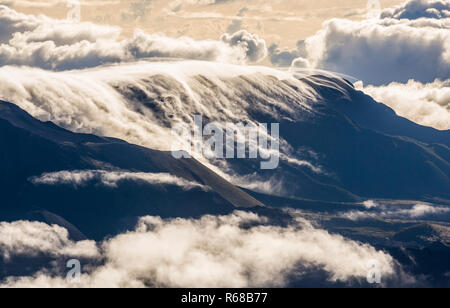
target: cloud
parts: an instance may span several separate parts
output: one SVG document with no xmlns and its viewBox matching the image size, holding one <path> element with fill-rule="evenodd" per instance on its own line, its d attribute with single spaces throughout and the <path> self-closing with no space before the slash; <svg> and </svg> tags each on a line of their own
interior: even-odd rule
<svg viewBox="0 0 450 308">
<path fill-rule="evenodd" d="M 38 271 L 35 275 L 27 277 L 10 277 L 3 282 L 2 287 L 198 287 L 254 287 L 283 286 L 288 284 L 291 278 L 299 279 L 309 271 L 326 271 L 329 281 L 351 282 L 357 280 L 365 281 L 369 269 L 368 264 L 376 259 L 379 264 L 382 275 L 386 280 L 396 273 L 395 261 L 387 254 L 367 245 L 352 241 L 316 228 L 300 217 L 296 217 L 292 225 L 284 227 L 268 225 L 268 219 L 251 213 L 237 211 L 227 216 L 205 216 L 199 219 L 176 219 L 166 220 L 156 217 L 142 217 L 135 231 L 119 235 L 100 244 L 101 255 L 101 265 L 89 269 L 82 275 L 80 284 L 69 284 L 60 276 Z"/>
<path fill-rule="evenodd" d="M 434 24 L 435 27 L 428 26 L 420 27 L 416 21 L 403 20 L 399 21 L 393 20 L 376 20 L 372 19 L 359 22 L 355 21 L 335 19 L 327 22 L 322 30 L 305 41 L 307 53 L 307 59 L 313 67 L 337 72 L 356 77 L 368 84 L 379 85 L 395 82 L 400 82 L 404 83 L 411 79 L 422 82 L 433 82 L 436 78 L 447 79 L 450 75 L 450 25 Z"/>
<path fill-rule="evenodd" d="M 204 114 L 205 124 L 215 122 L 224 128 L 231 123 L 258 124 L 257 115 L 264 115 L 274 119 L 276 123 L 284 119 L 301 119 L 305 116 L 314 116 L 313 104 L 317 101 L 317 94 L 309 85 L 295 78 L 291 74 L 268 68 L 252 66 L 241 66 L 210 62 L 184 61 L 144 61 L 136 63 L 124 64 L 79 71 L 54 72 L 28 68 L 0 67 L 0 87 L 1 99 L 12 102 L 42 121 L 51 121 L 60 126 L 76 132 L 115 137 L 136 144 L 158 150 L 171 151 L 173 145 L 181 144 L 177 150 L 191 148 L 188 138 L 174 135 L 171 128 L 178 124 L 185 124 L 192 129 L 194 124 L 193 115 Z M 280 159 L 293 165 L 319 172 L 320 167 L 307 162 L 301 153 L 297 154 L 284 139 L 280 139 Z M 209 167 L 218 162 L 200 158 L 201 162 Z"/>
<path fill-rule="evenodd" d="M 362 204 L 365 208 L 370 209 L 375 208 L 379 206 L 375 201 L 371 200 L 366 200 L 368 201 L 364 201 Z"/>
<path fill-rule="evenodd" d="M 320 69 L 339 73 L 361 81 L 355 84 L 358 88 L 379 101 L 394 109 L 398 115 L 405 117 L 417 123 L 443 130 L 450 129 L 449 103 L 450 53 L 450 1 L 436 1 L 410 0 L 398 6 L 384 10 L 379 17 L 358 21 L 339 19 L 333 19 L 324 23 L 323 28 L 314 35 L 298 43 L 295 49 L 283 49 L 276 45 L 269 46 L 270 63 L 277 66 L 290 66 L 294 69 L 305 69 L 309 70 Z"/>
<path fill-rule="evenodd" d="M 424 83 L 433 83 L 436 79 L 445 80 L 450 77 L 450 17 L 449 13 L 450 1 L 433 1 L 411 0 L 400 6 L 383 11 L 380 18 L 371 18 L 360 21 L 355 21 L 344 19 L 329 19 L 316 34 L 303 41 L 299 41 L 298 46 L 291 50 L 279 48 L 276 44 L 268 48 L 272 64 L 279 66 L 291 65 L 295 67 L 321 69 L 348 75 L 372 85 L 384 85 L 394 82 L 406 83 L 411 79 Z"/>
<path fill-rule="evenodd" d="M 436 80 L 436 82 L 425 84 L 411 80 L 407 84 L 392 83 L 386 86 L 369 86 L 363 87 L 361 83 L 356 84 L 357 88 L 363 91 L 375 99 L 394 109 L 399 116 L 405 117 L 419 124 L 433 127 L 437 129 L 446 130 L 450 129 L 450 80 L 442 81 Z"/>
<path fill-rule="evenodd" d="M 419 218 L 427 215 L 448 213 L 450 212 L 450 208 L 436 207 L 435 207 L 428 205 L 421 204 L 417 204 L 411 209 L 397 211 L 399 215 L 404 215 L 413 218 Z"/>
<path fill-rule="evenodd" d="M 237 46 L 245 50 L 247 58 L 252 62 L 258 62 L 264 59 L 267 55 L 267 49 L 265 41 L 261 39 L 256 35 L 250 33 L 245 30 L 241 30 L 233 34 L 224 34 L 221 38 L 221 40 L 231 46 Z"/>
<path fill-rule="evenodd" d="M 413 0 L 411 1 L 407 1 L 404 3 L 395 7 L 384 10 L 381 15 L 381 19 L 382 18 L 409 19 L 410 20 L 422 18 L 435 18 L 439 19 L 444 18 L 450 18 L 450 0 Z"/>
<path fill-rule="evenodd" d="M 120 182 L 127 181 L 138 181 L 147 183 L 151 185 L 173 185 L 182 187 L 187 190 L 195 188 L 200 188 L 206 190 L 207 188 L 203 185 L 174 176 L 167 173 L 149 173 L 137 172 L 115 171 L 93 170 L 77 170 L 73 171 L 62 171 L 50 173 L 45 173 L 38 177 L 29 178 L 31 182 L 36 185 L 64 185 L 85 186 L 94 180 L 99 181 L 104 185 L 113 188 L 117 187 Z"/>
<path fill-rule="evenodd" d="M 302 58 L 306 56 L 306 50 L 305 41 L 298 41 L 295 49 L 281 49 L 278 45 L 274 44 L 271 45 L 268 50 L 270 56 L 270 60 L 273 65 L 281 67 L 286 67 L 290 66 L 298 58 Z"/>
<path fill-rule="evenodd" d="M 13 257 L 37 257 L 41 255 L 47 255 L 53 257 L 65 257 L 69 256 L 83 258 L 94 258 L 98 257 L 98 252 L 95 241 L 86 241 L 74 242 L 70 240 L 68 231 L 64 228 L 54 225 L 51 226 L 40 222 L 16 221 L 11 223 L 5 222 L 0 222 L 0 256 L 3 262 L 8 263 Z"/>
<path fill-rule="evenodd" d="M 433 215 L 442 215 L 450 213 L 450 208 L 446 207 L 427 205 L 429 204 L 416 204 L 409 208 L 405 208 L 391 209 L 386 206 L 382 205 L 375 205 L 368 208 L 365 203 L 366 211 L 354 210 L 346 212 L 340 213 L 340 216 L 350 220 L 357 221 L 367 219 L 375 219 L 379 218 L 390 219 L 413 219 L 413 220 Z"/>
<path fill-rule="evenodd" d="M 79 23 L 65 20 L 57 20 L 41 16 L 37 17 L 18 13 L 4 6 L 0 6 L 0 65 L 20 65 L 38 67 L 49 70 L 67 70 L 94 67 L 108 63 L 128 62 L 148 58 L 175 58 L 235 63 L 256 62 L 265 56 L 266 43 L 255 35 L 245 32 L 239 32 L 231 36 L 226 35 L 220 40 L 207 40 L 199 41 L 186 37 L 172 38 L 159 34 L 148 34 L 141 30 L 136 30 L 133 37 L 129 39 L 120 40 L 121 29 L 117 27 L 101 26 L 86 22 Z"/>
</svg>

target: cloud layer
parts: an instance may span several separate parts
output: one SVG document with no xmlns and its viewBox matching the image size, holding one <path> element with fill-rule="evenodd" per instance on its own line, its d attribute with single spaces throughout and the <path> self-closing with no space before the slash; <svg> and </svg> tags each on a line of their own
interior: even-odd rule
<svg viewBox="0 0 450 308">
<path fill-rule="evenodd" d="M 239 32 L 231 36 L 226 35 L 220 40 L 209 40 L 197 41 L 187 37 L 172 38 L 159 34 L 148 34 L 141 30 L 136 30 L 132 39 L 119 40 L 121 29 L 117 27 L 101 26 L 86 22 L 79 23 L 66 20 L 56 20 L 41 16 L 37 17 L 18 13 L 0 4 L 0 65 L 23 65 L 53 70 L 67 70 L 94 67 L 107 63 L 117 63 L 147 58 L 174 58 L 202 60 L 236 63 L 255 62 L 261 60 L 265 55 L 265 42 L 257 37 L 247 32 Z"/>
<path fill-rule="evenodd" d="M 380 266 L 381 273 L 386 279 L 395 273 L 395 261 L 387 254 L 376 250 L 370 246 L 358 243 L 313 227 L 306 221 L 298 216 L 291 226 L 282 227 L 267 225 L 268 219 L 255 214 L 238 211 L 228 216 L 206 216 L 198 220 L 190 219 L 163 220 L 157 217 L 142 217 L 134 232 L 119 235 L 99 245 L 97 254 L 94 248 L 89 250 L 93 259 L 101 260 L 102 265 L 90 269 L 82 275 L 80 284 L 70 284 L 60 276 L 47 272 L 38 272 L 32 277 L 11 277 L 3 282 L 3 287 L 80 287 L 251 287 L 284 286 L 293 278 L 300 279 L 306 272 L 319 270 L 327 272 L 329 281 L 351 282 L 366 279 L 370 263 L 376 260 Z M 74 245 L 63 236 L 64 240 L 56 244 L 51 241 L 44 246 L 28 244 L 35 240 L 30 237 L 14 237 L 9 240 L 16 241 L 7 247 L 31 247 L 35 250 L 44 252 L 65 249 Z M 19 226 L 4 224 L 0 234 L 0 239 L 4 239 L 4 233 Z M 30 222 L 18 222 L 22 229 L 29 228 Z M 50 230 L 57 227 L 46 227 Z"/>
</svg>

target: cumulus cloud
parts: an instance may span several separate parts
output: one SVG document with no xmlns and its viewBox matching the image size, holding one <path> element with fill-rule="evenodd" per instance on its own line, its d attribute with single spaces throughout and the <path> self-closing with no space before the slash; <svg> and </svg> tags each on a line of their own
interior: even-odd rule
<svg viewBox="0 0 450 308">
<path fill-rule="evenodd" d="M 43 255 L 54 257 L 67 257 L 94 258 L 98 257 L 98 251 L 95 241 L 86 241 L 74 242 L 69 239 L 69 232 L 64 228 L 54 225 L 51 226 L 40 222 L 16 221 L 11 223 L 5 222 L 0 222 L 0 256 L 3 262 L 9 262 L 11 258 L 24 256 L 29 257 L 37 257 Z"/>
<path fill-rule="evenodd" d="M 303 41 L 298 41 L 295 49 L 285 49 L 281 48 L 276 44 L 272 44 L 268 49 L 269 54 L 271 63 L 274 65 L 282 67 L 287 67 L 291 65 L 295 59 L 305 57 L 307 54 L 305 43 L 305 41 L 301 40 Z"/>
<path fill-rule="evenodd" d="M 33 184 L 40 185 L 65 185 L 84 186 L 95 180 L 100 182 L 106 186 L 116 188 L 121 181 L 139 181 L 147 183 L 151 185 L 172 185 L 179 186 L 187 190 L 195 188 L 207 189 L 206 187 L 198 183 L 190 181 L 165 173 L 148 173 L 138 172 L 116 171 L 92 170 L 76 170 L 72 171 L 62 171 L 50 173 L 45 173 L 38 177 L 33 177 L 29 179 Z"/>
<path fill-rule="evenodd" d="M 380 17 L 357 21 L 342 19 L 333 19 L 324 23 L 323 28 L 314 35 L 299 43 L 296 49 L 290 50 L 283 49 L 273 44 L 269 49 L 271 61 L 274 65 L 283 66 L 287 64 L 302 68 L 311 68 L 327 70 L 354 77 L 372 85 L 384 85 L 394 82 L 406 83 L 411 79 L 424 83 L 431 83 L 437 79 L 444 80 L 450 78 L 450 17 L 449 13 L 450 1 L 435 1 L 411 0 L 400 6 L 383 11 Z"/>
<path fill-rule="evenodd" d="M 407 1 L 404 3 L 393 8 L 389 8 L 383 11 L 381 15 L 381 18 L 409 19 L 411 20 L 415 19 L 424 18 L 435 18 L 439 19 L 444 18 L 450 18 L 450 0 L 413 0 L 411 1 Z"/>
<path fill-rule="evenodd" d="M 313 67 L 337 72 L 356 77 L 368 84 L 379 85 L 395 82 L 406 82 L 411 79 L 422 82 L 433 82 L 436 78 L 447 79 L 450 75 L 450 27 L 432 27 L 428 26 L 420 27 L 414 21 L 404 20 L 390 20 L 386 21 L 373 19 L 361 21 L 339 20 L 335 19 L 327 22 L 321 31 L 306 40 L 307 59 Z"/>
<path fill-rule="evenodd" d="M 116 27 L 102 26 L 87 22 L 78 23 L 66 20 L 56 20 L 41 16 L 36 16 L 21 14 L 5 6 L 0 5 L 0 65 L 21 65 L 38 67 L 51 70 L 64 70 L 85 68 L 98 66 L 107 63 L 117 63 L 147 58 L 176 58 L 215 61 L 233 63 L 244 63 L 248 61 L 258 61 L 265 56 L 265 41 L 247 32 L 240 32 L 231 36 L 225 36 L 220 40 L 207 40 L 199 41 L 186 37 L 172 38 L 159 34 L 148 34 L 141 30 L 136 30 L 132 39 L 119 40 L 121 29 Z"/>
<path fill-rule="evenodd" d="M 258 62 L 264 59 L 267 55 L 267 51 L 266 42 L 262 39 L 261 39 L 256 35 L 250 33 L 245 30 L 241 30 L 233 34 L 224 34 L 221 38 L 222 41 L 225 42 L 231 46 L 237 46 L 246 51 L 246 55 L 249 60 L 253 62 Z"/>
<path fill-rule="evenodd" d="M 433 127 L 437 129 L 446 130 L 450 129 L 450 81 L 441 81 L 437 80 L 432 83 L 424 84 L 410 79 L 407 84 L 396 83 L 392 83 L 386 86 L 368 86 L 364 87 L 362 83 L 357 83 L 356 87 L 372 97 L 376 100 L 385 104 L 395 110 L 398 115 L 409 119 L 419 124 Z"/>
<path fill-rule="evenodd" d="M 285 286 L 291 278 L 298 279 L 307 272 L 321 270 L 327 273 L 330 281 L 348 282 L 366 279 L 370 263 L 376 260 L 383 276 L 387 279 L 396 273 L 395 261 L 387 254 L 367 245 L 352 241 L 316 228 L 298 216 L 291 225 L 284 227 L 270 225 L 267 218 L 250 213 L 238 211 L 228 216 L 206 216 L 199 219 L 176 219 L 166 220 L 156 217 L 142 217 L 134 232 L 119 235 L 102 243 L 100 247 L 102 261 L 100 266 L 94 267 L 83 273 L 80 284 L 70 284 L 64 279 L 46 272 L 39 272 L 29 277 L 10 277 L 3 282 L 2 287 L 28 287 L 32 286 L 49 287 L 241 287 Z"/>
</svg>

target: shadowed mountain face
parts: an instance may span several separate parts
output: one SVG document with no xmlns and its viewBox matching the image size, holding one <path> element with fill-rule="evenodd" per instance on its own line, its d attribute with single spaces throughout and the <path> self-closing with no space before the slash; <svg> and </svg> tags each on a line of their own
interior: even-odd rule
<svg viewBox="0 0 450 308">
<path fill-rule="evenodd" d="M 441 131 L 418 125 L 406 119 L 397 116 L 393 110 L 358 91 L 344 81 L 317 76 L 306 80 L 319 94 L 324 99 L 316 107 L 316 111 L 319 115 L 310 120 L 280 124 L 282 136 L 295 148 L 307 147 L 322 156 L 320 162 L 324 170 L 329 171 L 334 180 L 333 184 L 361 197 L 370 198 L 414 199 L 423 200 L 434 197 L 450 199 L 450 166 L 449 161 L 450 131 Z"/>
<path fill-rule="evenodd" d="M 2 187 L 2 202 L 0 213 L 2 220 L 12 220 L 39 216 L 48 222 L 67 226 L 67 223 L 56 223 L 62 217 L 75 225 L 88 237 L 101 238 L 108 234 L 113 234 L 134 226 L 136 217 L 148 215 L 160 215 L 164 217 L 188 217 L 209 214 L 227 213 L 237 207 L 247 207 L 262 206 L 262 204 L 193 159 L 175 159 L 170 153 L 147 149 L 114 139 L 82 134 L 76 134 L 60 128 L 49 122 L 43 123 L 33 118 L 16 106 L 5 102 L 0 102 L 0 187 Z M 103 185 L 100 179 L 89 178 L 85 184 L 65 183 L 32 184 L 31 178 L 47 173 L 62 171 L 100 170 L 119 173 L 124 171 L 157 174 L 169 174 L 185 181 L 204 185 L 187 189 L 180 186 L 155 182 L 150 184 L 144 180 L 124 178 L 115 186 Z"/>
</svg>

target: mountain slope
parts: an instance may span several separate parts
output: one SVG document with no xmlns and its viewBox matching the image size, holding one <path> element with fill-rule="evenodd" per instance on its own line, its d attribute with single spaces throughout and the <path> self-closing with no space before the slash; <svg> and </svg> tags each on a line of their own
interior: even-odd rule
<svg viewBox="0 0 450 308">
<path fill-rule="evenodd" d="M 0 181 L 2 204 L 0 208 L 1 220 L 23 219 L 29 211 L 49 212 L 62 217 L 79 228 L 82 233 L 89 237 L 101 238 L 107 234 L 114 233 L 133 225 L 135 217 L 148 215 L 175 216 L 196 216 L 208 213 L 219 213 L 231 211 L 236 207 L 246 207 L 263 206 L 260 202 L 229 183 L 193 159 L 175 159 L 170 153 L 153 150 L 133 145 L 120 140 L 83 134 L 76 134 L 60 128 L 53 124 L 41 122 L 33 118 L 12 103 L 0 102 Z M 124 170 L 135 172 L 158 174 L 165 173 L 208 187 L 207 190 L 198 188 L 188 189 L 174 185 L 158 185 L 145 182 L 125 179 L 115 187 L 104 186 L 99 180 L 93 179 L 86 185 L 69 185 L 62 183 L 53 183 L 53 185 L 32 184 L 29 179 L 47 173 L 69 170 L 99 170 L 111 171 Z M 97 226 L 100 216 L 103 226 Z"/>
</svg>

